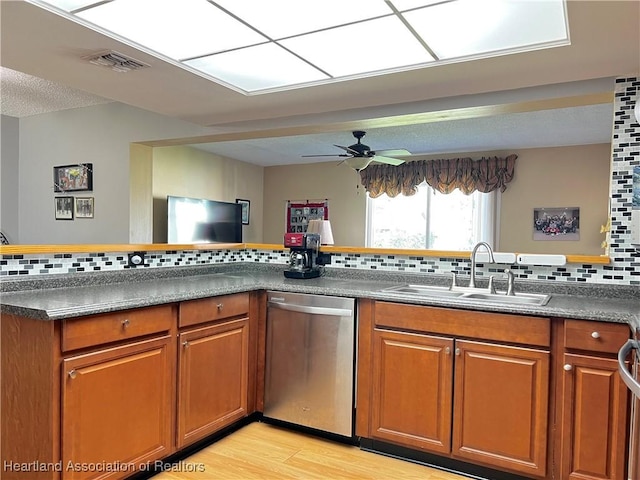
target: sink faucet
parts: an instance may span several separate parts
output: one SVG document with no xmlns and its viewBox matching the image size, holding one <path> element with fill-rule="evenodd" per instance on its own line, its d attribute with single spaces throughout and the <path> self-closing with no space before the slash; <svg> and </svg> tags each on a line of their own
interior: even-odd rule
<svg viewBox="0 0 640 480">
<path fill-rule="evenodd" d="M 513 271 L 510 269 L 505 269 L 504 272 L 507 276 L 507 290 L 506 295 L 511 296 L 515 296 L 515 279 Z"/>
<path fill-rule="evenodd" d="M 493 252 L 491 246 L 486 242 L 478 242 L 474 247 L 471 254 L 471 270 L 469 286 L 471 288 L 475 288 L 476 263 L 476 255 L 478 250 L 481 246 L 485 247 L 489 255 L 489 259 L 490 263 L 495 263 Z"/>
</svg>

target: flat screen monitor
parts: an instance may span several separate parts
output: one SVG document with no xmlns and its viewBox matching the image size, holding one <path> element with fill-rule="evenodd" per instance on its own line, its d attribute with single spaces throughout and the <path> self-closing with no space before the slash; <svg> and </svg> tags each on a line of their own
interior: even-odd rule
<svg viewBox="0 0 640 480">
<path fill-rule="evenodd" d="M 167 243 L 242 243 L 242 208 L 240 204 L 203 199 L 173 196 L 167 196 L 167 202 L 168 220 L 167 224 L 168 230 Z"/>
</svg>

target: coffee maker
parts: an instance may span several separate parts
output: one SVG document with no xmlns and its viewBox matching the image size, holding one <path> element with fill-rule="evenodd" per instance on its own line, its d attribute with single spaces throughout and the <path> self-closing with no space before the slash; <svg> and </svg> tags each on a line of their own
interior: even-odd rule
<svg viewBox="0 0 640 480">
<path fill-rule="evenodd" d="M 284 246 L 290 249 L 289 265 L 288 269 L 284 270 L 284 276 L 288 278 L 306 279 L 319 277 L 321 273 L 320 268 L 316 261 L 319 253 L 320 243 L 320 235 L 312 233 L 286 233 L 284 236 Z"/>
</svg>

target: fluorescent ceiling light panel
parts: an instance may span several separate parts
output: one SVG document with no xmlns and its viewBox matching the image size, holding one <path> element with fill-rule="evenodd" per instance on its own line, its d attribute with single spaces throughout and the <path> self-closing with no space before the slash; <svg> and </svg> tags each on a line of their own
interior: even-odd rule
<svg viewBox="0 0 640 480">
<path fill-rule="evenodd" d="M 79 12 L 76 16 L 175 60 L 195 57 L 267 41 L 263 36 L 204 0 L 116 0 Z"/>
<path fill-rule="evenodd" d="M 326 79 L 326 75 L 306 63 L 276 44 L 270 43 L 232 51 L 192 60 L 185 63 L 191 67 L 204 72 L 228 84 L 236 86 L 246 91 L 252 91 L 275 88 L 289 85 L 306 83 Z"/>
<path fill-rule="evenodd" d="M 110 0 L 25 0 L 30 3 L 79 21 L 84 25 L 164 60 L 211 79 L 243 93 L 265 92 L 425 67 L 430 65 L 475 59 L 569 44 L 565 0 L 216 0 Z"/>
<path fill-rule="evenodd" d="M 564 5 L 562 0 L 519 1 L 515 0 L 461 0 L 454 2 L 444 3 L 402 14 L 440 59 L 451 59 L 475 55 L 482 55 L 512 49 L 518 49 L 550 42 L 568 41 L 568 36 L 565 21 Z"/>
<path fill-rule="evenodd" d="M 390 16 L 291 38 L 280 42 L 284 46 L 335 77 L 352 75 L 391 69 L 430 62 L 434 60 L 418 41 L 396 16 Z"/>
<path fill-rule="evenodd" d="M 392 11 L 384 0 L 328 0 L 312 1 L 290 0 L 216 0 L 215 3 L 241 18 L 272 39 L 282 39 L 287 37 L 387 15 L 391 15 Z"/>
</svg>

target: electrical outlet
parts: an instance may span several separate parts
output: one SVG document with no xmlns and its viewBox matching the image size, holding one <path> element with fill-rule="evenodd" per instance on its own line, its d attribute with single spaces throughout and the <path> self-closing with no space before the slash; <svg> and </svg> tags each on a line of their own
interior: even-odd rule
<svg viewBox="0 0 640 480">
<path fill-rule="evenodd" d="M 144 252 L 134 252 L 128 254 L 128 266 L 133 267 L 144 266 L 145 264 L 145 256 Z"/>
</svg>

